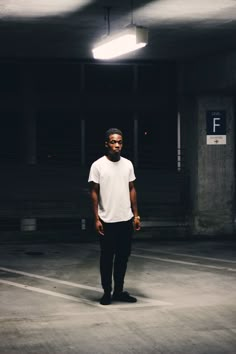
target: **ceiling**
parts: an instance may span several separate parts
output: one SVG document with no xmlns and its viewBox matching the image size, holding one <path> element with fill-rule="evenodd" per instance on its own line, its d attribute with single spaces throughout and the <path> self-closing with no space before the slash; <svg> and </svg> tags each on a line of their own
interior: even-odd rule
<svg viewBox="0 0 236 354">
<path fill-rule="evenodd" d="M 0 58 L 59 58 L 87 60 L 92 59 L 91 49 L 94 43 L 102 39 L 108 32 L 107 9 L 110 8 L 110 34 L 114 33 L 133 22 L 149 29 L 149 42 L 147 46 L 133 53 L 120 58 L 120 60 L 157 60 L 162 59 L 181 60 L 204 55 L 218 55 L 224 52 L 236 50 L 236 0 L 156 0 L 152 1 L 136 0 L 47 0 L 0 0 L 0 39 L 1 45 Z"/>
</svg>

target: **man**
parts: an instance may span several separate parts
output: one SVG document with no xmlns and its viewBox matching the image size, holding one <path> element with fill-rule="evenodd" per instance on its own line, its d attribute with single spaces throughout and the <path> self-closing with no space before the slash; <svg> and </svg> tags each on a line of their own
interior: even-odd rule
<svg viewBox="0 0 236 354">
<path fill-rule="evenodd" d="M 138 212 L 136 190 L 134 184 L 135 176 L 132 161 L 120 156 L 123 145 L 123 134 L 118 128 L 110 128 L 105 135 L 105 140 L 106 154 L 97 160 L 91 165 L 88 182 L 89 182 L 95 223 L 95 228 L 99 235 L 101 252 L 100 255 L 100 267 L 101 281 L 104 293 L 100 301 L 101 305 L 109 305 L 112 301 L 137 302 L 136 298 L 130 295 L 127 291 L 123 291 L 125 274 L 126 274 L 127 264 L 131 251 L 131 245 L 133 230 L 140 230 L 140 219 Z M 112 274 L 114 281 L 114 290 L 112 296 Z"/>
</svg>

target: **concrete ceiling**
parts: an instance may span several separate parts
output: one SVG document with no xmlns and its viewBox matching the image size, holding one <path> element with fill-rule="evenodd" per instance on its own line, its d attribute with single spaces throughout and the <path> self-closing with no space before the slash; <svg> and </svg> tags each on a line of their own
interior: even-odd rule
<svg viewBox="0 0 236 354">
<path fill-rule="evenodd" d="M 59 58 L 88 60 L 92 59 L 91 49 L 94 43 L 107 35 L 108 23 L 105 19 L 106 8 L 110 6 L 110 33 L 112 34 L 130 24 L 132 20 L 136 24 L 149 28 L 149 41 L 148 46 L 124 57 L 120 60 L 151 60 L 168 59 L 181 60 L 204 55 L 218 55 L 224 52 L 236 50 L 236 0 L 157 0 L 153 1 L 135 0 L 43 0 L 0 0 L 0 38 L 1 44 L 0 57 L 5 58 Z"/>
</svg>

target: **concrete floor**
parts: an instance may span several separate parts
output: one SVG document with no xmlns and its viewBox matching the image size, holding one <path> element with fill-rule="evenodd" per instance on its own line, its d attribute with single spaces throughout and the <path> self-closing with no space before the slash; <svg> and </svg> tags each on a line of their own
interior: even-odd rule
<svg viewBox="0 0 236 354">
<path fill-rule="evenodd" d="M 124 354 L 129 353 L 146 354 L 236 354 L 236 241 L 172 241 L 166 242 L 162 241 L 134 240 L 133 251 L 128 267 L 125 287 L 130 293 L 138 298 L 138 302 L 134 304 L 115 303 L 108 306 L 102 306 L 98 302 L 102 294 L 98 267 L 99 261 L 99 246 L 97 242 L 83 243 L 21 243 L 1 244 L 0 252 L 0 354 L 48 354 L 70 354 Z"/>
</svg>

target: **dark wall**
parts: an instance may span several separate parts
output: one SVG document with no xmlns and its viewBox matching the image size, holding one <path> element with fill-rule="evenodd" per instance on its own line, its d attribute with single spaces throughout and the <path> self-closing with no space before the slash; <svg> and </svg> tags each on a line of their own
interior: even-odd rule
<svg viewBox="0 0 236 354">
<path fill-rule="evenodd" d="M 0 72 L 1 76 L 0 87 L 1 104 L 0 109 L 1 124 L 0 137 L 0 161 L 9 162 L 24 162 L 25 146 L 25 125 L 24 121 L 26 113 L 36 119 L 37 139 L 37 161 L 41 164 L 81 164 L 81 120 L 85 120 L 85 150 L 86 162 L 88 166 L 94 158 L 98 157 L 103 153 L 104 139 L 104 131 L 113 125 L 123 129 L 125 138 L 124 154 L 133 160 L 134 155 L 134 119 L 138 119 L 138 151 L 140 168 L 152 167 L 157 168 L 176 168 L 176 118 L 177 114 L 176 75 L 176 68 L 175 63 L 170 62 L 111 64 L 81 63 L 73 61 L 54 60 L 56 61 L 22 61 L 18 62 L 9 60 L 0 63 Z"/>
</svg>

